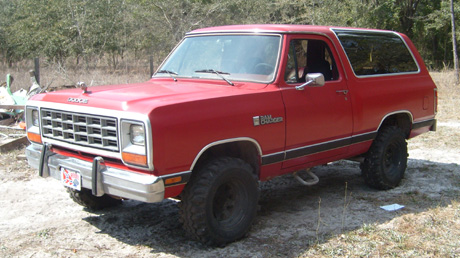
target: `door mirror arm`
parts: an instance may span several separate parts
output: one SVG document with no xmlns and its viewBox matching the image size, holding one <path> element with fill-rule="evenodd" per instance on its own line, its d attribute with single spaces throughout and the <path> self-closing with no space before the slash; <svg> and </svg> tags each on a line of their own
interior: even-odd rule
<svg viewBox="0 0 460 258">
<path fill-rule="evenodd" d="M 306 86 L 315 87 L 320 87 L 324 86 L 325 82 L 324 75 L 320 73 L 310 73 L 306 75 L 306 82 L 303 84 L 295 87 L 296 90 L 304 90 Z"/>
</svg>

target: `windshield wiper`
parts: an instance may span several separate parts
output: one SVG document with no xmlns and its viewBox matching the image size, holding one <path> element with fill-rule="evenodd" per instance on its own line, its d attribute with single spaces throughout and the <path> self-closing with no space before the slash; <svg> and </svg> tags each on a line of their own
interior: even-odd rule
<svg viewBox="0 0 460 258">
<path fill-rule="evenodd" d="M 230 75 L 230 73 L 219 71 L 217 71 L 213 69 L 203 69 L 201 70 L 197 70 L 194 72 L 201 73 L 213 73 L 217 75 L 228 83 L 229 85 L 234 86 L 234 84 L 229 80 L 222 75 Z"/>
<path fill-rule="evenodd" d="M 176 83 L 177 81 L 177 79 L 173 76 L 176 75 L 177 77 L 178 73 L 172 71 L 166 70 L 160 70 L 156 72 L 159 73 L 167 73 Z"/>
</svg>

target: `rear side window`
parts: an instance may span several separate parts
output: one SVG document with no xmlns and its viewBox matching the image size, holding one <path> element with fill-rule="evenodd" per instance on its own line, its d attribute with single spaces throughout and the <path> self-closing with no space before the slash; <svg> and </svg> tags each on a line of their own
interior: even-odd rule
<svg viewBox="0 0 460 258">
<path fill-rule="evenodd" d="M 398 34 L 390 32 L 371 32 L 351 30 L 334 30 L 340 41 L 347 55 L 353 69 L 357 76 L 392 74 L 418 72 L 419 68 L 408 48 L 402 39 Z"/>
</svg>

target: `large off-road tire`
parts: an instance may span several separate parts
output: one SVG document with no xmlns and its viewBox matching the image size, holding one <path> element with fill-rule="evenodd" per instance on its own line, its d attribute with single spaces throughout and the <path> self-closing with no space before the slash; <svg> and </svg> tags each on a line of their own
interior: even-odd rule
<svg viewBox="0 0 460 258">
<path fill-rule="evenodd" d="M 259 195 L 258 180 L 254 174 L 252 167 L 242 160 L 235 158 L 224 157 L 222 158 L 217 158 L 201 168 L 192 178 L 185 188 L 182 194 L 182 200 L 180 204 L 180 215 L 184 229 L 190 237 L 203 243 L 208 245 L 221 246 L 239 239 L 246 235 L 256 215 L 258 204 Z"/>
<path fill-rule="evenodd" d="M 407 143 L 403 131 L 395 126 L 390 126 L 381 129 L 366 155 L 364 162 L 361 167 L 365 182 L 371 187 L 382 190 L 386 190 L 394 188 L 399 185 L 404 176 L 407 165 L 407 159 L 408 155 L 407 148 Z"/>
<path fill-rule="evenodd" d="M 82 188 L 81 191 L 75 190 L 67 187 L 67 192 L 68 192 L 72 200 L 80 205 L 85 207 L 91 210 L 100 210 L 106 208 L 113 207 L 121 204 L 122 201 L 120 199 L 116 199 L 110 196 L 106 195 L 99 197 L 92 195 L 92 190 Z"/>
</svg>

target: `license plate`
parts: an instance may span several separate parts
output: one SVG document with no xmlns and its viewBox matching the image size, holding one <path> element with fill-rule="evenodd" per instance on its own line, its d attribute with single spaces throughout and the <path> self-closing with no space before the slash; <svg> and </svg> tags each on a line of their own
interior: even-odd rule
<svg viewBox="0 0 460 258">
<path fill-rule="evenodd" d="M 61 170 L 61 182 L 66 186 L 79 191 L 81 190 L 81 176 L 80 172 L 61 167 L 60 172 Z"/>
</svg>

